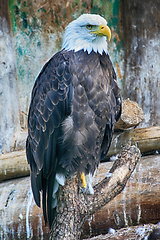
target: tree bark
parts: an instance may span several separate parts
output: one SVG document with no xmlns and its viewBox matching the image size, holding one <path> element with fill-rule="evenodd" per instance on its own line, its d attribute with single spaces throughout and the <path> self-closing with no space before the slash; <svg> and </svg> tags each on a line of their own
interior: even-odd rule
<svg viewBox="0 0 160 240">
<path fill-rule="evenodd" d="M 159 177 L 160 161 L 160 155 L 152 155 L 150 156 L 142 157 L 138 164 L 137 163 L 136 169 L 132 174 L 126 185 L 124 190 L 117 196 L 111 201 L 90 217 L 86 222 L 83 228 L 82 237 L 84 238 L 101 234 L 106 234 L 109 230 L 109 228 L 118 229 L 123 227 L 139 225 L 140 224 L 156 223 L 160 221 L 160 181 Z M 102 180 L 106 174 L 105 175 L 105 170 L 109 170 L 109 166 L 111 166 L 111 162 L 106 163 L 102 163 L 100 168 L 97 171 L 98 178 L 94 177 L 95 181 Z"/>
<path fill-rule="evenodd" d="M 81 235 L 82 228 L 88 217 L 94 213 L 103 206 L 110 201 L 117 195 L 122 191 L 126 184 L 137 163 L 140 158 L 140 153 L 139 149 L 134 146 L 125 146 L 122 150 L 118 158 L 114 163 L 112 167 L 109 172 L 109 175 L 94 187 L 94 195 L 87 195 L 82 193 L 79 187 L 79 181 L 76 175 L 72 178 L 67 181 L 64 187 L 60 187 L 58 198 L 58 203 L 56 211 L 56 216 L 53 222 L 52 227 L 50 234 L 50 240 L 66 239 L 79 239 Z"/>
<path fill-rule="evenodd" d="M 134 226 L 126 228 L 121 228 L 123 229 L 117 230 L 111 229 L 108 234 L 104 235 L 100 235 L 92 238 L 88 238 L 84 240 L 132 240 L 130 239 L 143 240 L 147 239 L 150 240 L 156 240 L 160 239 L 160 231 L 159 224 L 147 224 L 149 225 L 144 225 Z M 151 237 L 152 234 L 152 239 Z"/>
</svg>

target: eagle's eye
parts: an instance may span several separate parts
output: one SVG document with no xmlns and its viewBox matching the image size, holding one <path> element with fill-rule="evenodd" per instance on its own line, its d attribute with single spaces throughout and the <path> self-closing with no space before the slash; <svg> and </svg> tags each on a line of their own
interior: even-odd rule
<svg viewBox="0 0 160 240">
<path fill-rule="evenodd" d="M 93 25 L 89 24 L 87 24 L 86 27 L 89 31 L 90 30 L 93 28 Z"/>
</svg>

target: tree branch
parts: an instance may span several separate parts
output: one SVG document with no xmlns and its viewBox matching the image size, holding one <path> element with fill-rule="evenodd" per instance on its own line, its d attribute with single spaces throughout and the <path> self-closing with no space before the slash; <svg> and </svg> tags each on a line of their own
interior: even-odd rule
<svg viewBox="0 0 160 240">
<path fill-rule="evenodd" d="M 136 165 L 140 158 L 140 151 L 137 147 L 133 146 L 126 146 L 121 151 L 118 158 L 114 163 L 108 174 L 109 176 L 104 179 L 98 184 L 94 187 L 95 195 L 87 195 L 82 193 L 79 187 L 79 180 L 76 175 L 70 179 L 66 182 L 65 186 L 60 188 L 59 193 L 58 205 L 56 210 L 57 214 L 53 223 L 50 235 L 50 239 L 79 239 L 80 237 L 82 228 L 85 222 L 91 214 L 95 213 L 99 209 L 114 198 L 116 196 L 123 190 Z"/>
<path fill-rule="evenodd" d="M 94 187 L 94 191 L 95 191 L 94 195 L 89 195 L 86 197 L 87 201 L 88 208 L 90 209 L 89 213 L 90 215 L 94 213 L 103 206 L 110 201 L 121 192 L 124 188 L 128 179 L 129 179 L 136 165 L 140 158 L 140 150 L 134 146 L 132 146 L 126 145 L 122 150 L 119 155 L 117 159 L 110 170 L 108 176 L 110 177 L 107 177 Z"/>
</svg>

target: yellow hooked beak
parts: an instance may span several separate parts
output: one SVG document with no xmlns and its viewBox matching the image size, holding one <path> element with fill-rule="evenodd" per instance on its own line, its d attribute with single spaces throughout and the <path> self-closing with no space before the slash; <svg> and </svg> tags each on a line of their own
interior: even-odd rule
<svg viewBox="0 0 160 240">
<path fill-rule="evenodd" d="M 95 33 L 100 36 L 106 36 L 109 38 L 109 42 L 111 38 L 111 32 L 110 28 L 106 25 L 105 24 L 101 24 L 98 28 L 98 29 Z"/>
</svg>

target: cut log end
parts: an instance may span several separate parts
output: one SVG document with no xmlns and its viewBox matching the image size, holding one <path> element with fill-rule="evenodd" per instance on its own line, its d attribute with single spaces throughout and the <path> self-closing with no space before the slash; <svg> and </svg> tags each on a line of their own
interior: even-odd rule
<svg viewBox="0 0 160 240">
<path fill-rule="evenodd" d="M 133 127 L 138 126 L 143 119 L 144 118 L 143 111 L 139 105 L 135 102 L 128 99 L 122 101 L 122 112 L 121 116 L 119 120 L 115 125 L 115 130 L 119 130 L 127 129 Z"/>
</svg>

